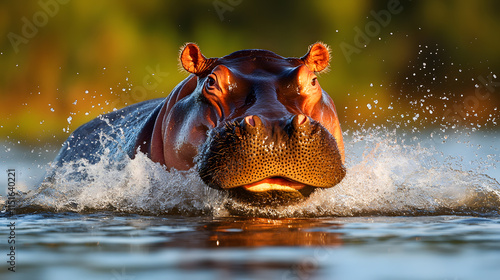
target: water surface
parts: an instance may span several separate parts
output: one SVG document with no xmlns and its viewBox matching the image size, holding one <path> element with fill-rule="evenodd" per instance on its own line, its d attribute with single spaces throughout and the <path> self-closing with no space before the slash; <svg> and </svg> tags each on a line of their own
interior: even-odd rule
<svg viewBox="0 0 500 280">
<path fill-rule="evenodd" d="M 0 215 L 0 235 L 7 246 L 10 222 L 16 223 L 16 273 L 8 271 L 7 255 L 3 248 L 0 269 L 1 279 L 317 279 L 498 279 L 500 272 L 500 191 L 498 168 L 497 133 L 451 135 L 447 137 L 418 137 L 380 130 L 367 130 L 362 133 L 346 133 L 348 176 L 334 188 L 313 193 L 307 201 L 294 205 L 279 207 L 261 207 L 249 206 L 232 200 L 223 193 L 207 188 L 194 171 L 169 172 L 140 153 L 135 159 L 115 164 L 105 160 L 95 166 L 82 161 L 58 170 L 52 180 L 38 187 L 24 176 L 36 165 L 32 181 L 40 180 L 42 171 L 51 171 L 49 166 L 50 156 L 38 161 L 30 157 L 15 164 L 19 180 L 16 213 L 11 217 Z M 11 150 L 4 152 L 11 160 L 23 152 Z M 86 181 L 74 176 L 76 172 L 86 172 Z M 4 161 L 5 169 L 12 162 Z"/>
<path fill-rule="evenodd" d="M 18 264 L 16 273 L 9 272 L 4 261 L 0 268 L 2 279 L 497 279 L 500 272 L 500 217 L 487 218 L 451 216 L 417 217 L 372 217 L 281 219 L 230 217 L 220 218 L 208 217 L 117 215 L 113 213 L 79 214 L 71 213 L 55 214 L 30 214 L 17 216 L 17 240 Z M 2 218 L 1 234 L 5 236 L 5 219 Z"/>
</svg>

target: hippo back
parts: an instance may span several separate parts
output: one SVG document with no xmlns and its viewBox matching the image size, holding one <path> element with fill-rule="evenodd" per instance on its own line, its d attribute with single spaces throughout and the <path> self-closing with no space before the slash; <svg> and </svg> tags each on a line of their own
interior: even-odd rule
<svg viewBox="0 0 500 280">
<path fill-rule="evenodd" d="M 141 151 L 147 151 L 147 147 L 141 146 L 142 142 L 146 141 L 143 131 L 151 130 L 158 114 L 164 102 L 165 98 L 159 98 L 135 104 L 107 114 L 102 115 L 81 126 L 72 133 L 64 143 L 54 162 L 56 166 L 61 166 L 65 163 L 74 162 L 80 159 L 87 159 L 89 164 L 94 164 L 100 161 L 103 155 L 108 156 L 110 161 L 114 161 L 118 162 L 122 160 L 127 156 L 133 158 L 136 151 L 139 146 Z"/>
</svg>

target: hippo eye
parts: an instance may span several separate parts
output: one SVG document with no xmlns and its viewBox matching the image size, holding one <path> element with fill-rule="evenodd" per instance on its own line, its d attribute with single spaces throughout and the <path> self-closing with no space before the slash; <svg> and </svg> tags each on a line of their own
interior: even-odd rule
<svg viewBox="0 0 500 280">
<path fill-rule="evenodd" d="M 317 78 L 316 77 L 312 79 L 311 84 L 313 87 L 317 85 Z"/>
<path fill-rule="evenodd" d="M 211 74 L 209 77 L 208 75 L 206 82 L 206 86 L 207 88 L 211 88 L 215 86 L 216 85 L 216 81 L 214 77 Z"/>
</svg>

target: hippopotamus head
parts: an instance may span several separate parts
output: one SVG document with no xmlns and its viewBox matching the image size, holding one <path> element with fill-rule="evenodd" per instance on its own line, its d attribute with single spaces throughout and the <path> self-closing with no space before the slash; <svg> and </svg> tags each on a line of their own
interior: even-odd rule
<svg viewBox="0 0 500 280">
<path fill-rule="evenodd" d="M 339 183 L 345 175 L 343 138 L 334 103 L 331 98 L 320 86 L 317 74 L 328 68 L 330 56 L 328 47 L 320 42 L 312 45 L 302 58 L 285 58 L 266 50 L 241 50 L 220 58 L 206 58 L 196 44 L 188 43 L 183 48 L 180 55 L 180 61 L 184 69 L 192 74 L 177 86 L 169 96 L 156 121 L 150 149 L 151 158 L 169 168 L 185 170 L 195 166 L 203 181 L 212 188 L 229 191 L 239 198 L 253 202 L 271 198 L 279 203 L 305 197 L 317 188 L 329 188 Z"/>
</svg>

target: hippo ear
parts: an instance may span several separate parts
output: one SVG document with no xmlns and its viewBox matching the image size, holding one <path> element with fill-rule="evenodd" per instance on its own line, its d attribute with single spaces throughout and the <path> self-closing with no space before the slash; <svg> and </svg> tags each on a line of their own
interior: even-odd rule
<svg viewBox="0 0 500 280">
<path fill-rule="evenodd" d="M 314 72 L 320 72 L 328 68 L 329 64 L 330 56 L 330 48 L 324 43 L 319 42 L 310 46 L 307 54 L 301 58 L 301 59 L 310 70 Z"/>
<path fill-rule="evenodd" d="M 206 71 L 210 69 L 213 64 L 218 58 L 211 58 L 207 59 L 201 52 L 199 48 L 196 44 L 192 43 L 187 43 L 182 49 L 180 56 L 180 61 L 184 69 L 189 72 L 194 74 L 199 75 Z"/>
</svg>

